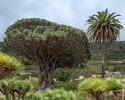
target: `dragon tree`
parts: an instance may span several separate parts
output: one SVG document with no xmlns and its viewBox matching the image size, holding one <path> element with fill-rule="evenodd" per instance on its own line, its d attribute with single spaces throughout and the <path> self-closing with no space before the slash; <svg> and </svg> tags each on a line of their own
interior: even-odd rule
<svg viewBox="0 0 125 100">
<path fill-rule="evenodd" d="M 88 40 L 85 33 L 81 30 L 74 28 L 70 26 L 62 25 L 52 22 L 43 19 L 35 18 L 29 18 L 27 19 L 23 19 L 19 20 L 9 27 L 6 32 L 5 42 L 7 46 L 8 47 L 18 52 L 22 55 L 26 57 L 30 60 L 35 64 L 39 71 L 38 77 L 39 81 L 39 90 L 43 90 L 47 88 L 52 88 L 54 83 L 53 82 L 53 71 L 57 68 L 70 67 L 68 68 L 77 67 L 77 65 L 85 63 L 89 60 L 90 56 L 89 49 L 89 45 Z"/>
<path fill-rule="evenodd" d="M 11 56 L 4 53 L 0 52 L 0 81 L 2 79 L 10 73 L 10 72 L 20 69 L 22 66 L 21 62 L 15 58 Z"/>
</svg>

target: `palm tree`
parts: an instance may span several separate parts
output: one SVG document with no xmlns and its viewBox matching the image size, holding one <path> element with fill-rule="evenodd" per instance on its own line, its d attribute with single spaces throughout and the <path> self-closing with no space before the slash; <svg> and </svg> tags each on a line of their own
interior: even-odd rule
<svg viewBox="0 0 125 100">
<path fill-rule="evenodd" d="M 108 9 L 105 9 L 107 10 L 101 12 L 97 12 L 97 14 L 95 15 L 90 16 L 88 20 L 87 19 L 87 24 L 89 24 L 89 26 L 87 32 L 88 35 L 91 42 L 97 42 L 101 44 L 102 46 L 102 78 L 104 78 L 105 74 L 105 57 L 106 43 L 111 43 L 117 40 L 117 37 L 119 37 L 120 31 L 120 29 L 123 29 L 123 27 L 120 22 L 119 19 L 115 18 L 122 15 L 116 14 L 116 12 L 110 13 L 109 14 Z"/>
</svg>

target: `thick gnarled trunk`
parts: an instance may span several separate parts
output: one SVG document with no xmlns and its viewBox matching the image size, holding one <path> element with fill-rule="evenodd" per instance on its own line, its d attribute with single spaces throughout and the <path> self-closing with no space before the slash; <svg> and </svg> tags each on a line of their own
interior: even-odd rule
<svg viewBox="0 0 125 100">
<path fill-rule="evenodd" d="M 53 88 L 54 87 L 53 76 L 53 71 L 48 69 L 48 67 L 39 67 L 39 73 L 38 77 L 39 85 L 38 90 L 44 90 L 48 88 Z"/>
<path fill-rule="evenodd" d="M 91 94 L 94 100 L 100 100 L 104 100 L 104 96 L 103 92 L 91 92 Z M 94 98 L 95 98 L 96 99 L 94 99 Z"/>
</svg>

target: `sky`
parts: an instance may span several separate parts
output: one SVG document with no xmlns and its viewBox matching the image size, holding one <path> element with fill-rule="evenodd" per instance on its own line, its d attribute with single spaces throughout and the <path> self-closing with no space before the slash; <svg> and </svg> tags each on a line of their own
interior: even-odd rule
<svg viewBox="0 0 125 100">
<path fill-rule="evenodd" d="M 124 28 L 125 26 L 125 0 L 0 0 L 0 41 L 3 41 L 3 39 L 5 36 L 5 32 L 8 27 L 18 20 L 24 18 L 36 18 L 47 19 L 47 20 L 61 24 L 69 25 L 74 27 L 77 28 L 82 29 L 85 33 L 86 31 L 88 26 L 86 24 L 86 20 L 91 16 L 94 14 L 97 14 L 97 11 L 102 11 L 108 8 L 109 12 L 117 12 L 117 14 L 121 14 L 120 21 Z M 117 40 L 125 41 L 125 30 L 121 30 L 120 33 L 120 39 Z"/>
</svg>

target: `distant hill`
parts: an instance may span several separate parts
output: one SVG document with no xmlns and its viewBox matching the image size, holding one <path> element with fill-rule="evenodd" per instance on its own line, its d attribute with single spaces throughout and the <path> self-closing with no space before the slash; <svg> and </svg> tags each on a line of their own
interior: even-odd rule
<svg viewBox="0 0 125 100">
<path fill-rule="evenodd" d="M 16 53 L 8 48 L 7 48 L 3 42 L 0 42 L 0 51 L 1 51 L 10 55 L 16 56 Z"/>
<path fill-rule="evenodd" d="M 106 54 L 106 59 L 109 60 L 125 60 L 125 41 L 118 41 L 115 43 L 107 45 Z M 101 46 L 98 45 L 100 44 L 97 44 L 91 43 L 90 50 L 92 56 L 91 59 L 94 60 L 101 60 Z"/>
<path fill-rule="evenodd" d="M 107 46 L 106 55 L 106 59 L 109 60 L 125 60 L 125 41 L 116 41 L 118 42 L 108 45 Z M 96 61 L 94 60 L 98 61 L 101 60 L 101 46 L 98 45 L 100 44 L 91 43 L 90 47 L 90 51 L 92 56 L 91 55 L 91 60 Z M 15 56 L 18 55 L 13 51 L 12 51 L 5 46 L 3 42 L 0 42 L 0 50 L 5 53 Z"/>
</svg>

